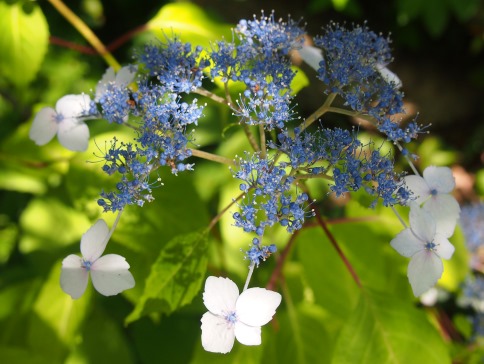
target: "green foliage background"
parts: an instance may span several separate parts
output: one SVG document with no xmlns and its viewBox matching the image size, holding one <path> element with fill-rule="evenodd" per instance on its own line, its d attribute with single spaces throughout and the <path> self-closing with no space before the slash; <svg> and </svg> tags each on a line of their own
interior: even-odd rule
<svg viewBox="0 0 484 364">
<path fill-rule="evenodd" d="M 275 319 L 263 329 L 263 344 L 259 347 L 246 347 L 236 343 L 230 355 L 205 353 L 200 342 L 200 318 L 205 311 L 200 292 L 207 275 L 227 275 L 241 287 L 248 271 L 240 249 L 251 243 L 233 225 L 228 213 L 210 235 L 204 231 L 212 217 L 225 207 L 238 189 L 226 167 L 197 161 L 196 172 L 175 177 L 168 171 L 159 172 L 165 185 L 155 191 L 155 202 L 141 208 L 127 208 L 107 250 L 126 256 L 137 284 L 135 288 L 113 298 L 102 297 L 90 288 L 82 298 L 73 302 L 59 287 L 60 263 L 66 255 L 78 252 L 80 236 L 101 216 L 111 224 L 114 217 L 102 213 L 96 202 L 100 190 L 114 184 L 101 171 L 97 156 L 115 133 L 119 140 L 130 137 L 130 132 L 99 121 L 89 125 L 93 141 L 86 153 L 69 153 L 55 141 L 39 149 L 27 136 L 33 116 L 42 106 L 53 105 L 62 95 L 92 91 L 106 67 L 101 58 L 57 43 L 59 38 L 82 46 L 87 44 L 48 2 L 0 1 L 0 363 L 13 363 L 302 363 L 449 363 L 456 359 L 474 363 L 483 353 L 482 347 L 453 342 L 443 335 L 433 312 L 418 305 L 405 278 L 408 260 L 397 255 L 387 243 L 402 229 L 392 212 L 381 208 L 369 210 L 363 197 L 356 195 L 342 207 L 326 197 L 328 187 L 320 182 L 309 183 L 312 194 L 325 200 L 315 207 L 330 221 L 330 228 L 360 278 L 364 289 L 359 289 L 319 226 L 308 225 L 294 240 L 277 289 L 284 297 Z M 182 2 L 173 3 L 84 0 L 68 4 L 107 44 L 141 25 L 147 26 L 113 52 L 121 63 L 130 63 L 132 53 L 140 50 L 143 43 L 175 33 L 184 41 L 209 46 L 209 42 L 223 36 L 230 38 L 232 24 L 261 10 L 276 9 L 276 16 L 304 16 L 313 35 L 331 19 L 361 22 L 365 20 L 377 31 L 392 31 L 397 62 L 395 66 L 412 101 L 419 103 L 418 95 L 426 94 L 420 104 L 423 122 L 433 122 L 432 136 L 412 147 L 421 157 L 419 169 L 431 164 L 460 165 L 477 176 L 476 189 L 484 194 L 484 176 L 482 171 L 483 127 L 482 92 L 484 85 L 482 4 L 478 0 L 416 1 L 315 0 L 290 3 L 218 1 Z M 226 110 L 209 103 L 197 134 L 197 145 L 231 158 L 246 148 L 241 131 L 230 126 L 231 117 Z M 447 265 L 440 285 L 453 295 L 459 293 L 460 284 L 468 273 L 467 255 L 462 234 L 458 231 L 453 238 L 457 253 Z M 449 95 L 444 88 L 429 96 L 423 87 L 439 77 L 438 72 L 419 82 L 412 81 L 423 64 L 435 64 L 451 73 L 446 79 L 449 89 L 465 85 L 467 91 Z M 320 85 L 312 84 L 299 92 L 303 96 L 298 108 L 303 114 L 322 101 Z M 251 286 L 265 286 L 275 268 L 277 256 L 264 263 L 255 273 Z M 281 252 L 290 237 L 277 230 L 272 237 Z M 454 97 L 453 104 L 434 101 L 440 97 Z M 302 72 L 298 81 L 301 88 L 307 84 Z"/>
</svg>

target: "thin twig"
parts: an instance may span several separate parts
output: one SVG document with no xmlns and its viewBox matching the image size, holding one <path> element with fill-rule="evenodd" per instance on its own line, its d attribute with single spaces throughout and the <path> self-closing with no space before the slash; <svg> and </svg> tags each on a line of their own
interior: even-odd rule
<svg viewBox="0 0 484 364">
<path fill-rule="evenodd" d="M 340 257 L 347 268 L 353 279 L 359 288 L 363 288 L 361 282 L 356 272 L 347 258 L 339 246 L 334 236 L 328 228 L 327 225 L 317 210 L 315 210 L 315 215 L 318 222 L 328 238 Z"/>
<path fill-rule="evenodd" d="M 56 9 L 75 29 L 79 31 L 84 38 L 91 44 L 101 57 L 105 60 L 107 64 L 111 66 L 115 71 L 119 70 L 121 66 L 104 45 L 99 39 L 86 24 L 86 23 L 73 12 L 60 0 L 48 0 Z"/>
<path fill-rule="evenodd" d="M 235 165 L 234 161 L 228 158 L 214 154 L 207 152 L 195 149 L 188 149 L 191 151 L 192 155 L 193 156 L 212 161 L 231 166 Z"/>
</svg>

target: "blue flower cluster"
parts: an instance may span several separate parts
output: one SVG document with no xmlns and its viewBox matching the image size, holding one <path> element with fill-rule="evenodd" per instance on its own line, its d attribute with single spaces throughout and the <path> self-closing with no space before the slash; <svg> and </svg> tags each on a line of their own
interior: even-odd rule
<svg viewBox="0 0 484 364">
<path fill-rule="evenodd" d="M 257 154 L 239 160 L 239 170 L 234 173 L 234 177 L 244 181 L 239 187 L 245 194 L 242 201 L 239 205 L 241 212 L 234 213 L 235 226 L 240 227 L 246 232 L 254 232 L 262 238 L 266 227 L 271 227 L 278 223 L 291 233 L 302 228 L 305 218 L 314 216 L 314 210 L 307 211 L 307 205 L 308 197 L 306 193 L 295 193 L 295 199 L 290 190 L 295 177 L 286 173 L 287 164 L 283 161 L 276 165 L 275 160 L 261 159 Z"/>
<path fill-rule="evenodd" d="M 145 68 L 149 76 L 156 77 L 160 83 L 168 91 L 181 93 L 190 93 L 193 89 L 202 86 L 203 73 L 203 69 L 209 65 L 208 59 L 201 58 L 202 47 L 198 46 L 193 50 L 190 43 L 182 43 L 176 37 L 172 40 L 168 40 L 166 44 L 151 44 L 146 46 L 144 51 L 137 55 L 139 61 Z"/>
<path fill-rule="evenodd" d="M 141 205 L 153 200 L 152 189 L 162 184 L 151 177 L 161 167 L 168 167 L 173 174 L 193 170 L 194 164 L 186 162 L 193 154 L 188 145 L 196 140 L 195 128 L 203 114 L 204 104 L 200 104 L 193 94 L 206 96 L 230 108 L 244 128 L 255 152 L 248 152 L 236 161 L 233 176 L 241 181 L 242 198 L 237 203 L 241 211 L 233 213 L 235 226 L 257 236 L 250 250 L 245 254 L 256 266 L 274 252 L 275 247 L 260 245 L 266 229 L 278 225 L 293 233 L 301 228 L 307 218 L 314 216 L 309 197 L 296 182 L 309 178 L 332 179 L 331 190 L 336 196 L 363 189 L 387 206 L 406 202 L 409 193 L 399 181 L 391 156 L 385 155 L 371 142 L 365 145 L 359 141 L 357 133 L 337 128 L 305 128 L 304 123 L 294 128 L 292 124 L 301 118 L 294 107 L 291 85 L 296 73 L 291 63 L 291 53 L 304 46 L 305 28 L 293 20 L 276 20 L 273 12 L 268 17 L 263 13 L 261 17 L 242 21 L 235 27 L 232 41 L 222 40 L 216 42 L 208 49 L 182 42 L 176 37 L 163 43 L 151 43 L 136 55 L 137 64 L 117 71 L 108 70 L 99 84 L 90 112 L 112 122 L 130 126 L 136 133 L 133 143 L 122 143 L 114 139 L 103 157 L 105 173 L 119 178 L 115 192 L 102 192 L 98 203 L 106 211 L 120 211 L 127 205 Z M 391 119 L 392 115 L 403 112 L 403 95 L 395 84 L 380 70 L 392 60 L 388 39 L 374 33 L 365 26 L 357 26 L 350 30 L 332 23 L 321 37 L 315 37 L 315 45 L 321 48 L 322 54 L 317 77 L 327 85 L 327 93 L 338 94 L 352 110 L 377 119 L 377 127 L 392 141 L 408 142 L 422 131 L 415 122 L 403 129 Z M 210 77 L 216 90 L 209 91 L 204 88 L 204 79 Z M 334 95 L 327 99 L 329 105 Z"/>
<path fill-rule="evenodd" d="M 249 125 L 264 125 L 266 129 L 283 128 L 285 124 L 293 118 L 290 87 L 295 74 L 291 67 L 290 61 L 287 55 L 289 51 L 301 47 L 303 40 L 304 30 L 290 19 L 286 22 L 275 20 L 273 12 L 269 17 L 262 15 L 260 20 L 255 18 L 251 21 L 242 20 L 235 29 L 235 34 L 238 39 L 238 43 L 221 41 L 216 44 L 210 55 L 212 62 L 210 74 L 212 78 L 220 77 L 223 82 L 228 82 L 228 80 L 241 82 L 245 86 L 245 90 L 237 101 L 238 108 L 234 108 L 234 114 Z"/>
<path fill-rule="evenodd" d="M 320 128 L 313 132 L 300 132 L 300 129 L 296 128 L 292 137 L 287 130 L 283 130 L 278 135 L 279 145 L 270 142 L 270 146 L 283 152 L 289 157 L 291 168 L 313 175 L 332 173 L 334 183 L 330 188 L 338 197 L 346 192 L 356 191 L 362 188 L 370 194 L 381 198 L 385 206 L 393 205 L 397 203 L 403 203 L 408 200 L 408 191 L 398 183 L 399 177 L 395 172 L 393 162 L 390 155 L 381 155 L 379 148 L 375 149 L 372 142 L 364 146 L 357 138 L 357 134 L 337 128 L 332 129 Z"/>
<path fill-rule="evenodd" d="M 121 210 L 126 204 L 136 204 L 141 206 L 146 201 L 152 201 L 151 188 L 149 181 L 149 174 L 161 166 L 169 166 L 173 174 L 184 171 L 193 170 L 193 164 L 183 162 L 192 155 L 187 143 L 192 142 L 192 130 L 186 130 L 189 126 L 198 124 L 198 120 L 202 117 L 204 105 L 199 105 L 196 99 L 189 102 L 183 100 L 183 95 L 200 86 L 203 75 L 201 69 L 207 65 L 205 60 L 199 59 L 201 48 L 197 47 L 193 52 L 190 44 L 184 44 L 175 39 L 159 46 L 148 45 L 139 59 L 143 63 L 136 91 L 123 90 L 115 85 L 109 85 L 99 100 L 101 115 L 106 119 L 122 123 L 127 121 L 128 113 L 134 115 L 137 123 L 134 127 L 137 133 L 136 145 L 113 142 L 105 158 L 107 162 L 104 171 L 111 175 L 114 169 L 121 173 L 118 167 L 122 167 L 122 177 L 116 192 L 103 192 L 98 203 L 107 211 Z"/>
<path fill-rule="evenodd" d="M 272 254 L 277 251 L 276 245 L 272 244 L 268 246 L 262 245 L 261 246 L 259 238 L 254 238 L 252 242 L 252 247 L 247 251 L 245 251 L 245 259 L 251 260 L 251 263 L 258 267 L 261 261 L 265 261 Z"/>
<path fill-rule="evenodd" d="M 155 185 L 161 185 L 160 180 L 153 184 L 149 182 L 149 176 L 154 166 L 139 159 L 140 151 L 136 147 L 129 143 L 118 142 L 116 138 L 114 138 L 109 149 L 103 158 L 105 162 L 103 166 L 103 171 L 109 175 L 117 174 L 121 176 L 121 180 L 116 185 L 116 192 L 102 192 L 98 204 L 103 207 L 104 211 L 120 211 L 127 205 L 134 205 L 143 206 L 145 202 L 149 202 L 153 200 L 152 189 Z"/>
<path fill-rule="evenodd" d="M 404 129 L 400 128 L 399 124 L 390 118 L 393 114 L 404 113 L 403 102 L 403 94 L 394 81 L 388 79 L 381 70 L 392 61 L 389 43 L 389 39 L 370 31 L 367 26 L 355 26 L 351 31 L 343 26 L 333 23 L 326 28 L 323 35 L 315 38 L 315 44 L 323 50 L 323 56 L 318 73 L 318 78 L 328 86 L 327 92 L 336 93 L 342 96 L 348 106 L 355 111 L 370 115 L 375 118 L 379 130 L 387 135 L 390 141 L 401 141 L 408 142 L 420 133 L 421 128 L 416 122 L 412 122 Z"/>
<path fill-rule="evenodd" d="M 465 280 L 462 292 L 461 303 L 465 306 L 469 306 L 475 311 L 471 318 L 474 329 L 474 338 L 479 336 L 484 338 L 484 263 L 482 251 L 484 253 L 484 203 L 476 203 L 461 207 L 460 224 L 466 239 L 466 245 L 471 254 L 470 264 L 472 271 L 471 275 Z"/>
</svg>

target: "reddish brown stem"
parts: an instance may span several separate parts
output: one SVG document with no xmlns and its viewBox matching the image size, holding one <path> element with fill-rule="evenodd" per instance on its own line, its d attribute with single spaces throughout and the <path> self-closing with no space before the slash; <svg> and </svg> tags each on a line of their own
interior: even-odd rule
<svg viewBox="0 0 484 364">
<path fill-rule="evenodd" d="M 319 224 L 323 230 L 340 257 L 347 268 L 353 279 L 358 286 L 358 287 L 362 288 L 361 282 L 356 272 L 349 261 L 346 257 L 341 249 L 338 244 L 334 236 L 328 228 L 327 224 L 323 219 L 318 211 L 315 211 L 316 215 L 315 215 L 317 220 Z"/>
<path fill-rule="evenodd" d="M 92 48 L 87 46 L 80 45 L 76 43 L 65 40 L 54 36 L 50 36 L 49 39 L 50 44 L 57 45 L 65 48 L 72 49 L 80 53 L 85 54 L 91 55 L 95 55 L 99 54 Z"/>
<path fill-rule="evenodd" d="M 277 282 L 282 276 L 282 268 L 287 257 L 290 251 L 299 232 L 297 229 L 292 235 L 282 252 L 279 256 L 277 261 L 276 266 L 271 276 L 267 285 L 266 284 L 266 289 L 270 290 L 274 290 Z"/>
<path fill-rule="evenodd" d="M 62 39 L 58 37 L 54 36 L 50 36 L 49 40 L 51 44 L 71 49 L 83 54 L 93 55 L 97 55 L 98 53 L 94 48 L 87 46 L 82 45 Z M 122 35 L 105 47 L 110 52 L 115 50 L 124 44 L 131 39 L 136 35 L 147 30 L 148 29 L 146 23 L 133 29 Z"/>
</svg>

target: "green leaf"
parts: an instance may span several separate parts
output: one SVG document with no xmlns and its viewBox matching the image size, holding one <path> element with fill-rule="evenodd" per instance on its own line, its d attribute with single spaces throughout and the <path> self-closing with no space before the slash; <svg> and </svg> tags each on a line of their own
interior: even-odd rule
<svg viewBox="0 0 484 364">
<path fill-rule="evenodd" d="M 315 303 L 321 306 L 333 319 L 328 323 L 334 326 L 328 330 L 335 332 L 346 321 L 346 317 L 351 314 L 357 302 L 358 296 L 358 288 L 342 261 L 323 233 L 321 229 L 315 228 L 302 230 L 295 242 L 297 249 L 298 257 L 304 268 L 304 276 L 307 283 L 313 294 Z"/>
<path fill-rule="evenodd" d="M 62 358 L 67 352 L 68 348 L 74 344 L 89 310 L 92 289 L 88 289 L 80 299 L 74 300 L 68 295 L 62 291 L 59 284 L 61 268 L 60 260 L 52 269 L 48 278 L 45 282 L 33 306 L 33 313 L 30 325 L 28 337 L 28 341 L 31 347 L 38 353 L 52 356 L 53 358 Z"/>
<path fill-rule="evenodd" d="M 470 260 L 470 255 L 465 243 L 465 237 L 460 226 L 457 226 L 453 235 L 450 239 L 450 242 L 455 246 L 455 252 L 450 260 L 443 260 L 444 270 L 442 277 L 438 283 L 441 286 L 450 291 L 457 291 L 461 286 L 463 282 L 470 272 L 469 262 Z"/>
<path fill-rule="evenodd" d="M 176 237 L 163 247 L 157 259 L 151 268 L 151 272 L 147 278 L 143 294 L 137 303 L 134 309 L 126 319 L 126 323 L 132 322 L 147 314 L 154 313 L 170 314 L 179 308 L 190 303 L 200 290 L 205 275 L 207 263 L 207 234 L 203 232 L 195 232 Z"/>
<path fill-rule="evenodd" d="M 121 323 L 116 321 L 110 317 L 108 313 L 101 309 L 101 305 L 96 305 L 84 324 L 81 334 L 83 340 L 78 340 L 75 347 L 71 352 L 64 364 L 90 363 L 106 363 L 127 364 L 136 362 L 133 358 L 132 349 L 123 330 Z"/>
<path fill-rule="evenodd" d="M 59 198 L 51 197 L 40 197 L 32 200 L 22 214 L 20 220 L 20 224 L 23 231 L 19 245 L 21 252 L 28 253 L 38 250 L 48 251 L 50 249 L 68 245 L 74 242 L 79 241 L 81 236 L 87 231 L 91 224 L 85 215 L 73 209 L 62 202 Z"/>
<path fill-rule="evenodd" d="M 357 307 L 347 321 L 338 339 L 332 363 L 337 364 L 354 363 L 365 364 L 384 363 L 391 364 L 422 363 L 437 363 L 441 364 L 450 363 L 450 358 L 446 345 L 436 330 L 429 321 L 423 311 L 417 309 L 407 302 L 395 297 L 365 291 L 361 296 Z"/>
<path fill-rule="evenodd" d="M 449 18 L 449 10 L 447 2 L 439 0 L 428 0 L 424 2 L 425 6 L 424 8 L 423 19 L 424 23 L 428 30 L 431 35 L 436 37 L 442 34 L 448 22 Z"/>
<path fill-rule="evenodd" d="M 269 347 L 265 350 L 263 363 L 282 363 L 315 364 L 319 363 L 324 364 L 330 362 L 331 354 L 331 347 L 334 340 L 329 336 L 325 328 L 327 319 L 330 319 L 322 308 L 317 305 L 307 303 L 303 303 L 294 308 L 290 308 L 285 312 L 278 312 L 275 318 L 278 323 L 278 331 L 276 336 L 269 338 Z"/>
<path fill-rule="evenodd" d="M 47 22 L 40 8 L 36 5 L 31 13 L 25 13 L 20 1 L 10 5 L 2 1 L 0 5 L 0 74 L 17 86 L 24 86 L 30 82 L 36 75 L 47 51 L 49 32 Z"/>
<path fill-rule="evenodd" d="M 305 73 L 300 69 L 297 67 L 293 66 L 291 67 L 293 71 L 296 71 L 296 74 L 294 78 L 291 83 L 291 94 L 296 95 L 300 90 L 309 85 L 309 80 Z"/>
<path fill-rule="evenodd" d="M 210 43 L 223 36 L 229 39 L 231 38 L 231 26 L 214 22 L 200 7 L 188 2 L 179 2 L 163 6 L 157 14 L 147 24 L 148 28 L 155 33 L 157 37 L 164 40 L 167 36 L 171 38 L 172 34 L 179 36 L 182 41 L 192 43 L 192 45 L 200 45 L 205 47 L 209 47 Z"/>
<path fill-rule="evenodd" d="M 0 362 L 4 363 L 13 364 L 23 364 L 27 363 L 32 364 L 53 364 L 52 357 L 46 355 L 44 356 L 38 354 L 31 350 L 26 349 L 21 347 L 5 346 L 0 346 Z"/>
</svg>

